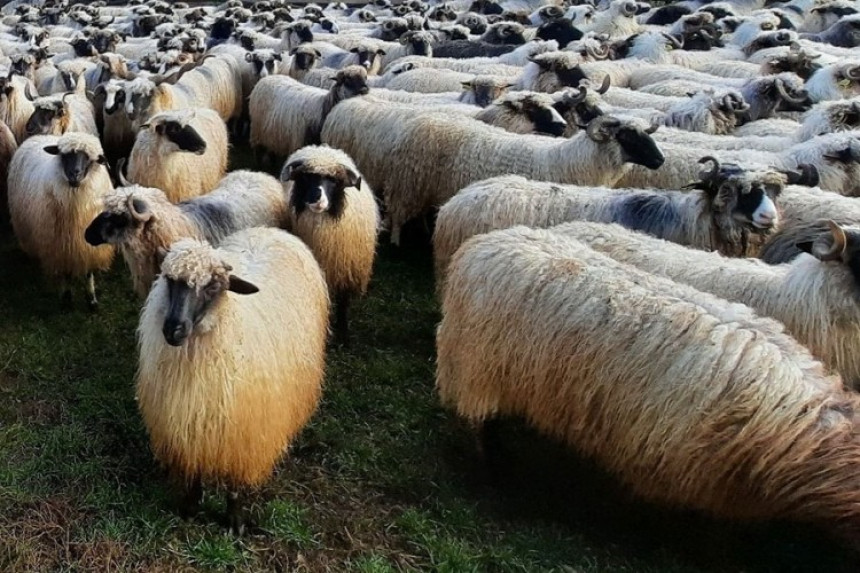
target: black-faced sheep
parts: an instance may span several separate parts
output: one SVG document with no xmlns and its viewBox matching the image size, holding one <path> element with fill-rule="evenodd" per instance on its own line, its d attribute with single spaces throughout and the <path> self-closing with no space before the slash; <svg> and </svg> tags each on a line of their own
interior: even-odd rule
<svg viewBox="0 0 860 573">
<path fill-rule="evenodd" d="M 281 457 L 315 411 L 321 395 L 329 303 L 324 277 L 310 250 L 300 240 L 280 230 L 257 228 L 234 233 L 218 249 L 189 238 L 172 244 L 141 315 L 138 333 L 140 356 L 136 389 L 137 402 L 156 458 L 184 488 L 183 513 L 194 514 L 205 482 L 228 486 L 228 517 L 234 533 L 241 534 L 245 527 L 244 496 L 267 480 Z"/>
<path fill-rule="evenodd" d="M 261 80 L 252 92 L 249 105 L 251 121 L 250 143 L 253 148 L 264 148 L 273 153 L 286 157 L 307 144 L 319 143 L 320 133 L 327 116 L 342 101 L 368 92 L 366 70 L 360 66 L 348 66 L 335 75 L 335 84 L 328 90 L 306 86 L 286 76 L 270 76 Z"/>
<path fill-rule="evenodd" d="M 322 268 L 336 308 L 335 332 L 339 341 L 346 344 L 349 340 L 348 311 L 352 299 L 365 293 L 370 282 L 380 224 L 379 211 L 375 197 L 351 159 L 341 151 L 324 146 L 309 146 L 296 151 L 285 162 L 281 175 L 285 195 L 289 204 L 289 229 L 308 245 Z"/>
<path fill-rule="evenodd" d="M 437 386 L 442 402 L 478 428 L 495 417 L 517 416 L 540 431 L 561 440 L 614 474 L 637 495 L 654 502 L 700 510 L 726 519 L 786 518 L 814 522 L 845 534 L 855 533 L 858 523 L 856 475 L 860 464 L 860 432 L 854 415 L 860 401 L 789 335 L 777 321 L 756 316 L 751 310 L 619 263 L 558 232 L 517 228 L 475 237 L 460 249 L 451 264 L 437 336 Z"/>
<path fill-rule="evenodd" d="M 111 191 L 104 199 L 103 211 L 86 227 L 85 240 L 92 245 L 110 244 L 118 248 L 122 254 L 130 271 L 135 292 L 142 298 L 148 293 L 159 267 L 159 250 L 168 248 L 173 242 L 183 238 L 205 240 L 216 246 L 227 236 L 239 230 L 259 226 L 284 227 L 288 224 L 287 205 L 279 182 L 270 175 L 248 171 L 235 171 L 223 178 L 211 192 L 177 204 L 171 203 L 165 193 L 159 189 L 130 185 L 127 181 L 121 180 L 126 186 Z"/>
<path fill-rule="evenodd" d="M 13 229 L 23 252 L 39 260 L 43 273 L 50 279 L 61 283 L 65 304 L 71 303 L 70 278 L 87 277 L 87 302 L 93 310 L 98 304 L 95 292 L 94 272 L 108 269 L 115 251 L 109 246 L 94 248 L 84 241 L 84 230 L 101 207 L 101 201 L 111 191 L 112 186 L 101 145 L 95 137 L 82 133 L 70 132 L 62 136 L 33 136 L 23 143 L 15 154 L 9 167 L 8 187 L 9 209 Z"/>
<path fill-rule="evenodd" d="M 475 120 L 434 113 L 415 114 L 414 108 L 383 104 L 370 98 L 357 98 L 340 104 L 329 116 L 322 132 L 322 142 L 348 152 L 375 190 L 383 195 L 391 222 L 391 241 L 398 244 L 400 230 L 405 223 L 444 203 L 460 189 L 475 181 L 507 173 L 514 173 L 541 180 L 588 185 L 614 185 L 624 174 L 632 161 L 655 169 L 663 163 L 663 155 L 650 136 L 652 129 L 639 120 L 602 116 L 592 121 L 586 130 L 565 141 L 538 135 L 513 134 Z M 407 171 L 396 165 L 411 165 Z"/>
<path fill-rule="evenodd" d="M 217 113 L 210 109 L 197 108 L 164 112 L 153 116 L 139 131 L 130 155 L 128 169 L 128 177 L 134 184 L 162 189 L 173 203 L 197 196 L 214 189 L 226 171 L 228 158 L 228 138 L 225 124 Z"/>
</svg>

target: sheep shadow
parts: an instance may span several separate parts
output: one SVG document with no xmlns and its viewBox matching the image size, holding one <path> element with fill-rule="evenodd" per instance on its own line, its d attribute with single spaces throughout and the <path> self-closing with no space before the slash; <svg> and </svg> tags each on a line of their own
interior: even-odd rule
<svg viewBox="0 0 860 573">
<path fill-rule="evenodd" d="M 458 422 L 454 422 L 463 441 L 448 444 L 444 457 L 466 490 L 485 511 L 499 519 L 560 525 L 581 536 L 593 547 L 605 547 L 609 553 L 647 561 L 664 561 L 668 555 L 687 565 L 703 571 L 791 572 L 814 571 L 847 572 L 860 570 L 860 557 L 824 531 L 809 525 L 790 522 L 742 523 L 713 518 L 698 512 L 664 507 L 638 500 L 614 477 L 589 460 L 554 440 L 545 437 L 516 420 L 498 421 L 498 445 L 488 454 L 491 470 L 476 455 L 471 436 Z"/>
</svg>

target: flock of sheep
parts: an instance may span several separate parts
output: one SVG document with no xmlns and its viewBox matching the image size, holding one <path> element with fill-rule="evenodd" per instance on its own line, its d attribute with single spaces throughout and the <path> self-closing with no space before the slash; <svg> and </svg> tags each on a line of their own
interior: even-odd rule
<svg viewBox="0 0 860 573">
<path fill-rule="evenodd" d="M 369 287 L 379 232 L 399 246 L 404 224 L 432 221 L 436 279 L 443 317 L 437 332 L 437 389 L 442 401 L 475 427 L 481 452 L 497 417 L 515 416 L 598 461 L 643 498 L 732 518 L 787 518 L 822 524 L 856 543 L 860 532 L 860 206 L 860 37 L 860 3 L 850 0 L 686 0 L 657 8 L 634 0 L 476 0 L 291 6 L 283 0 L 233 1 L 207 8 L 154 0 L 118 7 L 46 0 L 5 5 L 0 24 L 0 178 L 14 235 L 72 305 L 72 285 L 83 279 L 88 305 L 97 309 L 95 276 L 121 252 L 141 300 L 137 399 L 156 457 L 180 487 L 182 513 L 194 514 L 205 483 L 227 484 L 230 526 L 243 531 L 245 495 L 264 481 L 319 404 L 329 330 L 340 343 L 349 343 L 348 306 Z M 252 147 L 261 171 L 227 171 L 230 145 Z"/>
</svg>

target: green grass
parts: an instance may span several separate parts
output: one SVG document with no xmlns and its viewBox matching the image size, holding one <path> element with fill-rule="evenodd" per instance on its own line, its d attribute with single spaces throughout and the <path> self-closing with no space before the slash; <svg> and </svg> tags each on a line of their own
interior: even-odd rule
<svg viewBox="0 0 860 573">
<path fill-rule="evenodd" d="M 371 573 L 420 570 L 444 572 L 545 571 L 571 572 L 804 571 L 856 571 L 857 563 L 822 533 L 786 524 L 740 526 L 655 508 L 630 500 L 619 486 L 597 468 L 513 422 L 502 426 L 504 472 L 496 485 L 488 486 L 473 458 L 469 434 L 438 405 L 434 392 L 434 331 L 438 318 L 429 248 L 417 245 L 398 250 L 381 246 L 371 292 L 353 311 L 354 345 L 349 349 L 330 348 L 324 395 L 320 409 L 251 509 L 258 527 L 241 540 L 228 535 L 219 521 L 225 506 L 221 492 L 207 492 L 203 516 L 186 523 L 174 514 L 165 477 L 153 462 L 132 393 L 136 358 L 134 334 L 139 307 L 121 260 L 99 282 L 103 307 L 97 315 L 87 314 L 80 294 L 74 312 L 60 313 L 58 299 L 9 239 L 0 251 L 0 373 L 0 571 L 294 571 L 351 571 Z"/>
</svg>

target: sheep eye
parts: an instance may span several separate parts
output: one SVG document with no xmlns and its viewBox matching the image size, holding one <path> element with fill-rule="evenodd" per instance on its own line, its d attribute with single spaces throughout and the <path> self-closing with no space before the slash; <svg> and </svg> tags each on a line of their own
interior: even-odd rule
<svg viewBox="0 0 860 573">
<path fill-rule="evenodd" d="M 761 25 L 761 29 L 764 30 L 772 30 L 773 28 L 773 24 L 769 23 L 764 23 Z"/>
</svg>

